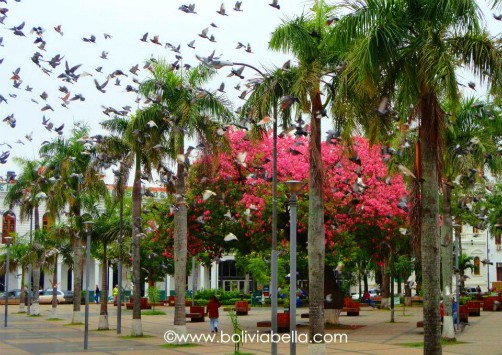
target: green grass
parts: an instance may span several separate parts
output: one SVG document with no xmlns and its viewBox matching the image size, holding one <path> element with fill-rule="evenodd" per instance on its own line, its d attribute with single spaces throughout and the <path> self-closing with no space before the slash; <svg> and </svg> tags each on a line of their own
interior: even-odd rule
<svg viewBox="0 0 502 355">
<path fill-rule="evenodd" d="M 38 314 L 40 315 L 29 315 L 29 317 L 42 317 L 42 315 Z"/>
<path fill-rule="evenodd" d="M 424 342 L 412 342 L 408 343 L 400 343 L 394 344 L 400 346 L 414 348 L 420 348 L 424 346 Z M 456 345 L 468 343 L 469 342 L 457 341 L 449 341 L 441 339 L 441 345 L 445 345 L 443 346 L 450 345 Z"/>
<path fill-rule="evenodd" d="M 157 310 L 145 310 L 147 311 L 142 311 L 141 314 L 144 315 L 166 315 L 166 312 L 161 311 Z"/>
<path fill-rule="evenodd" d="M 45 320 L 48 321 L 61 321 L 65 319 L 60 318 L 49 318 Z"/>
<path fill-rule="evenodd" d="M 24 311 L 21 311 L 13 313 L 14 314 L 25 314 L 28 312 Z"/>
<path fill-rule="evenodd" d="M 72 323 L 64 324 L 64 326 L 80 326 L 85 324 L 82 322 L 78 322 L 80 323 Z"/>
<path fill-rule="evenodd" d="M 183 344 L 164 344 L 160 346 L 163 348 L 171 349 L 174 348 L 184 348 L 195 347 L 199 346 L 199 344 L 187 343 Z"/>
<path fill-rule="evenodd" d="M 254 353 L 244 352 L 237 352 L 232 354 L 227 354 L 230 355 L 255 355 Z"/>
<path fill-rule="evenodd" d="M 120 338 L 128 340 L 126 339 L 137 339 L 148 338 L 152 338 L 155 336 L 151 335 L 135 336 L 129 335 L 125 335 L 127 336 L 121 336 Z"/>
<path fill-rule="evenodd" d="M 112 331 L 116 331 L 116 329 L 112 328 L 108 328 L 110 329 L 94 329 L 90 331 L 95 332 L 101 332 Z"/>
</svg>

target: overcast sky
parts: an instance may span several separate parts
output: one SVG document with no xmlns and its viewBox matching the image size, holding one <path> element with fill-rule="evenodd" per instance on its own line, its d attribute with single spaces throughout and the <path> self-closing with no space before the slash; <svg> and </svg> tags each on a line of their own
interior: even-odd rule
<svg viewBox="0 0 502 355">
<path fill-rule="evenodd" d="M 244 62 L 258 66 L 281 66 L 288 56 L 267 50 L 270 33 L 281 23 L 281 19 L 299 14 L 310 6 L 311 1 L 299 0 L 280 0 L 281 10 L 269 6 L 270 0 L 242 0 L 242 12 L 233 11 L 234 2 L 224 1 L 228 17 L 217 14 L 222 1 L 204 0 L 193 0 L 197 14 L 187 14 L 177 9 L 183 4 L 190 3 L 176 0 L 85 0 L 23 0 L 19 2 L 7 0 L 7 4 L 0 2 L 0 7 L 8 8 L 7 16 L 0 28 L 3 45 L 0 49 L 0 58 L 4 59 L 0 67 L 0 93 L 9 103 L 0 103 L 0 119 L 12 114 L 17 121 L 15 129 L 0 121 L 0 142 L 12 145 L 11 156 L 36 158 L 41 142 L 55 137 L 56 133 L 47 131 L 42 124 L 44 114 L 56 126 L 65 124 L 65 136 L 75 121 L 85 121 L 91 126 L 92 134 L 103 133 L 98 123 L 107 118 L 102 112 L 102 105 L 114 107 L 119 110 L 126 105 L 132 106 L 133 110 L 141 106 L 135 103 L 136 94 L 124 91 L 127 84 L 137 85 L 132 83 L 132 74 L 128 71 L 135 63 L 141 66 L 136 78 L 141 81 L 149 74 L 142 66 L 149 57 L 162 58 L 174 63 L 176 53 L 165 47 L 166 41 L 175 46 L 180 45 L 184 63 L 198 65 L 195 55 L 208 56 L 213 50 L 225 60 Z M 226 83 L 226 90 L 235 107 L 242 105 L 234 86 L 238 79 L 225 77 L 229 70 L 224 67 L 220 76 L 213 84 L 215 89 L 223 79 Z M 66 60 L 71 67 L 82 63 L 76 74 L 89 73 L 93 76 L 81 76 L 77 83 L 68 83 L 56 78 L 64 69 Z M 30 59 L 36 51 L 43 55 L 42 60 L 49 60 L 58 54 L 64 57 L 59 66 L 53 70 L 46 62 L 41 62 L 41 67 L 50 69 L 53 73 L 46 74 Z M 100 83 L 105 82 L 107 75 L 117 69 L 127 73 L 128 77 L 120 77 L 120 86 L 116 86 L 114 79 L 110 80 L 103 94 L 94 87 L 94 78 Z M 64 94 L 57 89 L 64 84 L 69 90 L 72 98 L 75 94 L 82 94 L 86 101 L 72 101 L 67 108 L 62 106 Z M 40 50 L 34 42 L 38 35 L 30 33 L 31 28 L 39 26 L 45 30 L 42 37 L 46 41 L 45 50 Z M 493 34 L 499 34 L 501 22 L 494 21 L 489 11 L 486 17 Z M 0 176 L 5 176 L 6 170 L 18 170 L 11 157 L 6 164 L 0 166 Z M 16 68 L 21 68 L 19 74 L 21 82 L 19 89 L 14 88 L 11 78 Z M 206 26 L 216 40 L 216 44 L 198 36 Z M 24 20 L 26 24 L 22 30 L 27 37 L 16 36 L 9 28 L 20 25 Z M 252 53 L 248 53 L 243 49 L 235 49 L 238 42 L 251 45 Z M 83 42 L 83 37 L 96 36 L 95 43 Z M 245 69 L 244 75 L 247 79 L 255 76 L 251 70 Z M 157 34 L 162 46 L 149 42 Z M 40 111 L 45 104 L 50 104 L 54 111 Z M 195 39 L 195 49 L 191 49 L 186 44 Z M 139 40 L 148 31 L 148 43 Z M 30 143 L 24 136 L 33 132 L 33 139 Z M 53 29 L 60 24 L 63 36 Z M 0 149 L 0 153 L 10 149 L 4 144 Z M 107 59 L 100 58 L 103 51 L 108 52 Z M 48 96 L 45 102 L 40 96 L 44 91 Z M 108 39 L 103 38 L 105 33 L 113 36 Z M 102 74 L 96 71 L 96 67 L 102 67 Z M 26 91 L 27 85 L 33 88 L 32 92 Z M 209 25 L 214 22 L 218 28 Z"/>
</svg>

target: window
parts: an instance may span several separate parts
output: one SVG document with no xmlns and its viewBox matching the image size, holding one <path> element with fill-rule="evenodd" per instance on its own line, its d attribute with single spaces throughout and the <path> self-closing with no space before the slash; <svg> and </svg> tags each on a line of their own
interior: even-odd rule
<svg viewBox="0 0 502 355">
<path fill-rule="evenodd" d="M 473 233 L 475 234 L 479 234 L 480 232 L 480 230 L 478 228 L 474 227 L 473 228 Z"/>
<path fill-rule="evenodd" d="M 8 211 L 3 214 L 2 225 L 2 243 L 6 245 L 6 242 L 5 237 L 9 236 L 13 236 L 13 235 L 16 231 L 16 218 L 15 214 L 11 211 Z"/>
<path fill-rule="evenodd" d="M 476 256 L 474 259 L 474 275 L 475 275 L 479 276 L 480 274 L 480 258 Z"/>
<path fill-rule="evenodd" d="M 47 212 L 43 215 L 42 222 L 42 226 L 43 230 L 49 230 L 53 224 L 53 222 L 50 218 Z"/>
<path fill-rule="evenodd" d="M 495 235 L 495 244 L 497 245 L 501 245 L 501 234 L 497 234 L 499 235 Z"/>
</svg>

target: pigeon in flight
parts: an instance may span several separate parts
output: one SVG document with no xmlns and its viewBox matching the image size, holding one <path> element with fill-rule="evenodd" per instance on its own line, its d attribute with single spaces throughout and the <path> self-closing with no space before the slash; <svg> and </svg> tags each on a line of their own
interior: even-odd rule
<svg viewBox="0 0 502 355">
<path fill-rule="evenodd" d="M 280 5 L 278 4 L 278 0 L 273 0 L 271 4 L 268 5 L 270 6 L 279 10 L 280 10 Z"/>
</svg>

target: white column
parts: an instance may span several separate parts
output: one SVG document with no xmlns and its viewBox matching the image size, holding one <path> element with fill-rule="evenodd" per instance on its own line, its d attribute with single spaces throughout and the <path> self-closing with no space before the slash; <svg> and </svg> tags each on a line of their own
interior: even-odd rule
<svg viewBox="0 0 502 355">
<path fill-rule="evenodd" d="M 72 281 L 71 290 L 74 291 L 75 291 L 74 284 L 75 286 L 75 277 L 73 269 L 72 268 L 72 273 L 71 271 L 72 276 L 71 281 Z"/>
<path fill-rule="evenodd" d="M 211 289 L 217 289 L 218 287 L 218 272 L 219 264 L 215 262 L 212 262 L 211 267 L 211 286 L 210 284 Z"/>
<path fill-rule="evenodd" d="M 108 293 L 109 295 L 113 295 L 113 289 L 115 285 L 113 283 L 113 269 L 114 268 L 110 267 L 108 269 Z"/>
<path fill-rule="evenodd" d="M 205 289 L 205 277 L 206 279 L 205 269 L 203 265 L 201 263 L 198 267 L 198 273 L 197 290 Z"/>
<path fill-rule="evenodd" d="M 15 277 L 17 278 L 17 288 L 20 289 L 21 289 L 21 284 L 22 276 L 19 276 L 19 278 Z M 20 266 L 18 266 L 17 270 L 17 274 L 20 275 L 22 275 L 22 267 Z M 27 276 L 26 274 L 25 277 Z"/>
<path fill-rule="evenodd" d="M 101 289 L 101 285 L 100 268 L 101 262 L 98 260 L 94 260 L 94 284 L 91 284 L 91 286 L 94 286 L 93 289 L 95 289 L 95 288 L 96 283 Z"/>
<path fill-rule="evenodd" d="M 62 290 L 66 290 L 70 287 L 63 288 L 62 281 L 62 270 L 63 258 L 60 256 L 58 256 L 57 263 L 57 277 L 58 289 Z"/>
</svg>

